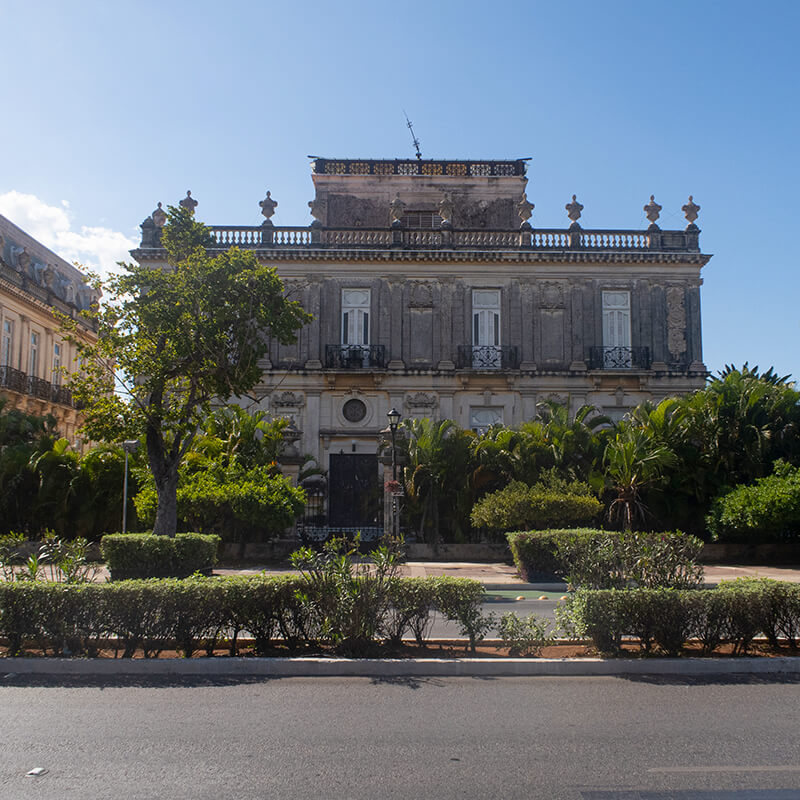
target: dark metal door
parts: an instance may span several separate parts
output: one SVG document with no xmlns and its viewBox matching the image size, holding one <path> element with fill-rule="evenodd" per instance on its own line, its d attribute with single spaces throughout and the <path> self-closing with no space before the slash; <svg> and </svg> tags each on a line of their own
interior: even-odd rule
<svg viewBox="0 0 800 800">
<path fill-rule="evenodd" d="M 382 496 L 379 483 L 378 461 L 376 455 L 346 454 L 331 454 L 329 465 L 329 526 L 334 527 L 372 527 L 381 525 L 382 507 Z"/>
</svg>

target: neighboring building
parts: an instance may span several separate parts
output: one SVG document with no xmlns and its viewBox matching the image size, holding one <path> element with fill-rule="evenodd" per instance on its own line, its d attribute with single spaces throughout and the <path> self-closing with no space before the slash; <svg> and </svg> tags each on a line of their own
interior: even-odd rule
<svg viewBox="0 0 800 800">
<path fill-rule="evenodd" d="M 56 418 L 58 432 L 72 442 L 76 442 L 76 430 L 82 422 L 65 385 L 67 376 L 75 368 L 76 348 L 62 336 L 55 312 L 77 319 L 88 341 L 96 338 L 92 324 L 80 316 L 81 311 L 90 307 L 98 298 L 97 292 L 87 285 L 81 272 L 37 241 L 4 217 L 0 215 L 0 395 L 7 399 L 6 408 L 15 408 L 37 415 L 51 414 Z"/>
<path fill-rule="evenodd" d="M 277 203 L 268 195 L 260 204 L 266 220 L 261 226 L 210 226 L 221 249 L 234 245 L 254 250 L 261 261 L 276 267 L 290 295 L 315 316 L 293 346 L 273 346 L 255 394 L 260 405 L 279 416 L 291 416 L 300 432 L 297 447 L 329 469 L 328 520 L 332 525 L 361 526 L 371 523 L 375 504 L 365 499 L 380 491 L 379 443 L 389 409 L 395 407 L 406 417 L 451 418 L 464 427 L 483 430 L 493 423 L 517 425 L 535 416 L 538 401 L 555 399 L 575 409 L 588 402 L 615 419 L 644 400 L 656 401 L 703 386 L 707 372 L 702 360 L 700 312 L 700 271 L 710 257 L 699 252 L 696 204 L 691 199 L 683 208 L 689 224 L 684 230 L 661 230 L 656 223 L 661 208 L 652 198 L 644 209 L 650 226 L 639 230 L 588 230 L 579 225 L 582 207 L 575 197 L 566 207 L 571 224 L 562 230 L 531 227 L 532 204 L 526 200 L 526 161 L 349 160 L 316 158 L 311 165 L 316 194 L 309 204 L 314 221 L 309 227 L 276 227 L 271 220 Z M 165 217 L 160 208 L 142 224 L 142 246 L 131 253 L 141 264 L 165 264 L 159 236 Z M 191 208 L 197 203 L 189 195 L 181 202 Z"/>
</svg>

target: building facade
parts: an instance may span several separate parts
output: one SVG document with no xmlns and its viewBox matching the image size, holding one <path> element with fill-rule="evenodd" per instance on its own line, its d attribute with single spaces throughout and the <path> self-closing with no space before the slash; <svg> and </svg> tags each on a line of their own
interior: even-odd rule
<svg viewBox="0 0 800 800">
<path fill-rule="evenodd" d="M 98 293 L 86 284 L 82 273 L 4 217 L 0 215 L 0 395 L 6 399 L 6 408 L 15 408 L 36 415 L 53 415 L 59 434 L 75 443 L 81 418 L 65 385 L 69 375 L 75 368 L 77 352 L 75 346 L 63 337 L 56 313 L 78 320 L 81 333 L 91 342 L 95 337 L 93 324 L 81 317 L 81 312 L 97 301 Z"/>
<path fill-rule="evenodd" d="M 406 417 L 448 418 L 480 432 L 495 422 L 515 426 L 535 416 L 538 402 L 554 399 L 574 410 L 587 402 L 615 419 L 644 400 L 656 401 L 702 387 L 707 373 L 702 360 L 700 301 L 701 269 L 711 257 L 700 252 L 696 205 L 691 198 L 683 208 L 688 224 L 684 230 L 662 230 L 657 223 L 661 208 L 652 197 L 644 209 L 648 224 L 640 229 L 586 230 L 579 224 L 583 207 L 574 196 L 566 206 L 568 224 L 562 229 L 540 229 L 531 224 L 534 205 L 526 199 L 526 161 L 357 160 L 316 158 L 311 164 L 315 195 L 309 205 L 314 221 L 309 226 L 276 226 L 272 219 L 277 203 L 269 195 L 260 203 L 265 220 L 261 226 L 210 225 L 218 246 L 252 248 L 262 262 L 276 267 L 290 297 L 299 300 L 314 317 L 292 346 L 273 344 L 255 395 L 257 403 L 277 416 L 290 416 L 298 430 L 297 448 L 329 470 L 327 513 L 331 525 L 367 525 L 370 512 L 353 511 L 353 497 L 380 484 L 378 450 L 388 411 L 394 407 Z M 132 254 L 140 263 L 165 264 L 159 233 L 165 217 L 160 207 L 142 224 L 142 244 Z M 188 195 L 182 203 L 192 208 L 197 202 Z"/>
</svg>

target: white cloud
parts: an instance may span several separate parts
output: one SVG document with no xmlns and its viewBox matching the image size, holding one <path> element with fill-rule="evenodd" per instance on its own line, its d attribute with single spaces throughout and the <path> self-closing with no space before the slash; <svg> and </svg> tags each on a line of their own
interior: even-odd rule
<svg viewBox="0 0 800 800">
<path fill-rule="evenodd" d="M 21 193 L 13 190 L 0 195 L 0 213 L 26 232 L 69 262 L 77 262 L 104 275 L 116 270 L 116 262 L 130 260 L 129 250 L 137 246 L 137 242 L 120 232 L 101 226 L 81 226 L 79 230 L 73 230 L 68 201 L 62 201 L 61 206 L 51 206 L 34 195 Z"/>
</svg>

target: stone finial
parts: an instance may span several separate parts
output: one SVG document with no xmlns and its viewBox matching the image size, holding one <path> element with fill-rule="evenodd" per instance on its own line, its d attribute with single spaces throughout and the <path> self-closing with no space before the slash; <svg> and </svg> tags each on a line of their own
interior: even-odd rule
<svg viewBox="0 0 800 800">
<path fill-rule="evenodd" d="M 157 229 L 163 228 L 166 223 L 167 219 L 167 215 L 162 208 L 162 203 L 158 202 L 156 210 L 152 211 L 151 217 Z"/>
<path fill-rule="evenodd" d="M 698 213 L 701 207 L 694 203 L 692 194 L 688 199 L 688 203 L 682 206 L 682 211 L 684 212 L 686 220 L 692 225 L 694 224 L 698 217 Z"/>
<path fill-rule="evenodd" d="M 655 202 L 654 195 L 651 194 L 650 198 L 650 202 L 643 207 L 646 214 L 646 218 L 652 223 L 654 223 L 658 220 L 662 206 Z"/>
<path fill-rule="evenodd" d="M 266 191 L 266 198 L 258 203 L 261 208 L 261 212 L 267 221 L 271 222 L 271 218 L 274 214 L 278 203 L 272 199 L 270 191 Z"/>
<path fill-rule="evenodd" d="M 650 202 L 643 207 L 646 217 L 651 224 L 651 226 L 655 226 L 663 206 L 655 202 L 654 195 L 650 195 Z"/>
<path fill-rule="evenodd" d="M 390 223 L 392 227 L 396 227 L 401 226 L 405 207 L 405 204 L 401 201 L 398 193 L 390 205 Z"/>
<path fill-rule="evenodd" d="M 565 205 L 568 217 L 573 223 L 577 223 L 577 220 L 581 218 L 581 213 L 584 207 L 581 203 L 578 202 L 575 194 L 573 194 L 571 202 Z"/>
<path fill-rule="evenodd" d="M 198 204 L 198 201 L 191 197 L 191 191 L 187 189 L 187 193 L 186 197 L 179 201 L 180 206 L 187 209 L 193 215 Z"/>
<path fill-rule="evenodd" d="M 454 211 L 454 205 L 449 194 L 445 193 L 443 199 L 439 202 L 438 207 L 439 216 L 442 218 L 442 224 L 452 224 L 452 219 Z"/>
<path fill-rule="evenodd" d="M 527 200 L 526 193 L 523 193 L 520 200 L 516 205 L 516 209 L 522 223 L 525 224 L 531 218 L 535 205 Z"/>
</svg>

